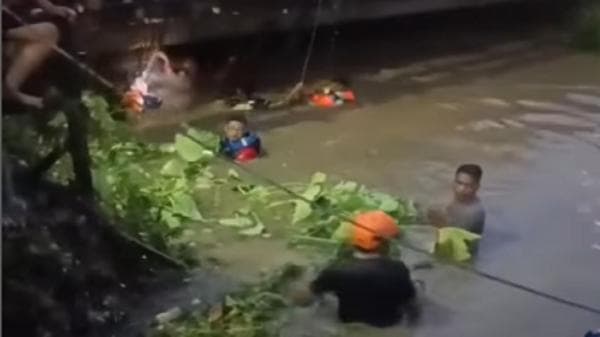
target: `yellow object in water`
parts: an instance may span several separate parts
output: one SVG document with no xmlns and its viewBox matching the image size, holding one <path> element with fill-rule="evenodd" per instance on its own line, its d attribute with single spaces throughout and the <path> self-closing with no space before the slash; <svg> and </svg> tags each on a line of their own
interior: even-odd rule
<svg viewBox="0 0 600 337">
<path fill-rule="evenodd" d="M 472 247 L 482 236 L 470 232 L 460 228 L 452 227 L 445 227 L 440 229 L 439 229 L 437 242 L 435 252 L 437 256 L 459 262 L 464 262 L 470 260 L 472 256 Z"/>
</svg>

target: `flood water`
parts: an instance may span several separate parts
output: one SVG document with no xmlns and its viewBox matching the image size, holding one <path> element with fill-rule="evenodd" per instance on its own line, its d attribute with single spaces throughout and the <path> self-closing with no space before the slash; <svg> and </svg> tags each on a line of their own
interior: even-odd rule
<svg viewBox="0 0 600 337">
<path fill-rule="evenodd" d="M 600 78 L 600 57 L 568 50 L 559 24 L 549 20 L 532 21 L 528 16 L 503 24 L 493 20 L 493 12 L 478 12 L 478 24 L 465 21 L 468 17 L 458 13 L 454 21 L 445 19 L 422 26 L 409 19 L 383 25 L 342 27 L 335 43 L 335 62 L 329 62 L 331 42 L 318 44 L 309 74 L 312 79 L 341 74 L 350 79 L 361 105 L 337 110 L 298 109 L 278 112 L 253 112 L 249 115 L 252 126 L 260 132 L 270 155 L 251 165 L 253 170 L 279 181 L 306 180 L 314 171 L 323 171 L 334 177 L 358 181 L 378 190 L 415 199 L 428 205 L 448 201 L 451 181 L 456 166 L 467 161 L 481 164 L 484 169 L 481 196 L 487 211 L 486 227 L 476 267 L 491 274 L 593 307 L 600 307 Z M 285 336 L 359 335 L 364 336 L 582 336 L 589 329 L 600 327 L 600 316 L 560 304 L 446 266 L 436 265 L 435 269 L 417 272 L 417 277 L 426 281 L 423 322 L 416 327 L 381 330 L 343 327 L 335 322 L 332 307 L 295 310 Z M 213 249 L 210 254 L 229 262 L 226 273 L 245 274 L 298 258 L 282 244 L 247 241 Z M 272 64 L 272 71 L 264 71 L 263 90 L 271 90 L 293 85 L 298 70 L 296 57 Z M 152 138 L 171 138 L 175 118 L 155 116 L 142 123 L 145 134 Z M 184 117 L 198 126 L 212 128 L 222 116 L 199 108 Z M 415 261 L 424 257 L 407 253 L 407 259 Z"/>
</svg>

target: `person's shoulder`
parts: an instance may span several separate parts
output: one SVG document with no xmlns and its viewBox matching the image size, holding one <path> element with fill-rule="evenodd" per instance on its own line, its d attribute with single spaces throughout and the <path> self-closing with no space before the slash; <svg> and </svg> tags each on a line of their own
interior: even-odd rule
<svg viewBox="0 0 600 337">
<path fill-rule="evenodd" d="M 258 135 L 255 132 L 249 131 L 245 133 L 243 137 L 243 140 L 250 145 L 260 144 L 260 139 Z"/>
<path fill-rule="evenodd" d="M 340 279 L 346 279 L 354 274 L 355 267 L 350 264 L 346 263 L 336 263 L 329 265 L 319 272 L 314 282 L 319 283 L 327 283 L 325 284 L 336 283 Z"/>
<path fill-rule="evenodd" d="M 246 133 L 245 131 L 244 137 L 247 138 L 257 138 L 255 139 L 259 138 L 258 134 L 256 132 L 252 131 L 247 131 Z"/>
<path fill-rule="evenodd" d="M 402 260 L 389 258 L 385 257 L 387 258 L 382 258 L 378 261 L 384 268 L 397 271 L 404 273 L 408 273 L 409 270 L 405 263 Z"/>
<path fill-rule="evenodd" d="M 473 208 L 477 214 L 485 214 L 485 208 L 482 201 L 478 198 L 477 198 L 473 205 Z"/>
</svg>

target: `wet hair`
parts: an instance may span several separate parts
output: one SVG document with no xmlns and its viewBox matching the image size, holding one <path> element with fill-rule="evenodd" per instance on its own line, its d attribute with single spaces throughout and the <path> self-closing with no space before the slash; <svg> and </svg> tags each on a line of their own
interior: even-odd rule
<svg viewBox="0 0 600 337">
<path fill-rule="evenodd" d="M 238 122 L 244 125 L 245 127 L 248 123 L 246 117 L 242 115 L 235 115 L 228 118 L 227 118 L 226 122 L 227 124 L 231 122 Z"/>
<path fill-rule="evenodd" d="M 479 165 L 475 164 L 461 164 L 457 169 L 455 175 L 457 175 L 461 173 L 469 175 L 471 177 L 478 183 L 481 181 L 482 176 L 483 172 L 482 169 Z"/>
</svg>

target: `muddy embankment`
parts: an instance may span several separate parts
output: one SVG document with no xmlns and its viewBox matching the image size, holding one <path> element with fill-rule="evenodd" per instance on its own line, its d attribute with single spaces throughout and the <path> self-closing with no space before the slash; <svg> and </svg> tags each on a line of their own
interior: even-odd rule
<svg viewBox="0 0 600 337">
<path fill-rule="evenodd" d="M 155 315 L 176 305 L 186 309 L 200 309 L 217 300 L 227 290 L 231 290 L 234 285 L 208 271 L 187 273 L 123 235 L 97 206 L 96 201 L 88 199 L 69 188 L 34 177 L 29 170 L 19 165 L 17 161 L 7 156 L 3 160 L 2 200 L 3 204 L 2 226 L 3 284 L 3 334 L 14 336 L 133 336 L 145 332 Z"/>
</svg>

